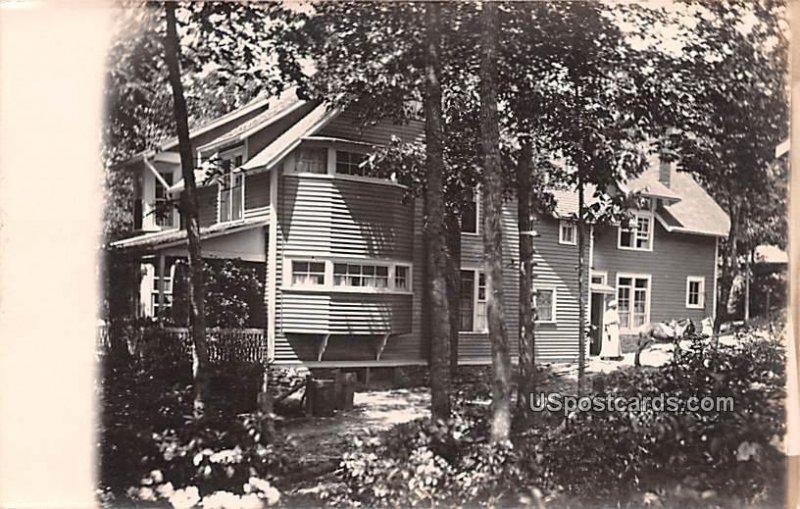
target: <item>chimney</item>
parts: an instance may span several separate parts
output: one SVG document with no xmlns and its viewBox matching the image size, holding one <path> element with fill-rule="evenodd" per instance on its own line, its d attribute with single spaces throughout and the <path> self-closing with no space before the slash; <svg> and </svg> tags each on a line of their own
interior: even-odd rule
<svg viewBox="0 0 800 509">
<path fill-rule="evenodd" d="M 659 159 L 659 181 L 667 187 L 669 188 L 671 184 L 671 179 L 672 163 Z"/>
</svg>

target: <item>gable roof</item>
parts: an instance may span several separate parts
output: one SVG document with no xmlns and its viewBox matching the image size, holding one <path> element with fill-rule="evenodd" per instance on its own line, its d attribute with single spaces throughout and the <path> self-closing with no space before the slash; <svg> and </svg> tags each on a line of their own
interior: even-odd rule
<svg viewBox="0 0 800 509">
<path fill-rule="evenodd" d="M 195 138 L 243 117 L 247 115 L 269 106 L 270 97 L 261 97 L 255 99 L 241 107 L 233 110 L 229 112 L 190 130 L 190 139 Z M 126 160 L 119 164 L 119 166 L 126 166 L 143 160 L 173 149 L 178 146 L 178 139 L 176 135 L 162 140 L 156 143 L 155 148 L 142 151 L 133 155 Z"/>
<path fill-rule="evenodd" d="M 729 234 L 730 222 L 728 215 L 690 174 L 673 170 L 670 179 L 670 189 L 680 197 L 680 201 L 673 202 L 658 209 L 656 215 L 661 220 L 663 226 L 669 231 L 724 237 Z M 647 172 L 655 172 L 657 178 L 658 169 L 648 169 Z"/>
<path fill-rule="evenodd" d="M 199 151 L 203 152 L 235 142 L 241 141 L 256 132 L 267 127 L 276 121 L 307 103 L 297 97 L 297 88 L 293 87 L 286 90 L 277 96 L 267 100 L 267 106 L 265 110 L 257 115 L 221 135 L 213 140 L 198 148 Z"/>
</svg>

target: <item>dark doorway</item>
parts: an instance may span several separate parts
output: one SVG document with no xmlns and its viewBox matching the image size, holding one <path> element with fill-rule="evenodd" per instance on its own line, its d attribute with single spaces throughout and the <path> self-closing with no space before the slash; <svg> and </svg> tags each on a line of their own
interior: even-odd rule
<svg viewBox="0 0 800 509">
<path fill-rule="evenodd" d="M 591 292 L 591 309 L 590 313 L 591 333 L 590 355 L 600 355 L 603 329 L 603 316 L 605 309 L 605 294 L 598 292 Z"/>
</svg>

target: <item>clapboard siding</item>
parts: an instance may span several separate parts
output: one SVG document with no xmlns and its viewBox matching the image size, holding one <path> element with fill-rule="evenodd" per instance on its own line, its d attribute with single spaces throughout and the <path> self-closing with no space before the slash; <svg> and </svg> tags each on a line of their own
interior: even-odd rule
<svg viewBox="0 0 800 509">
<path fill-rule="evenodd" d="M 247 175 L 245 181 L 245 195 L 244 200 L 245 212 L 245 216 L 251 216 L 258 212 L 266 212 L 269 203 L 270 191 L 270 172 L 256 173 L 258 174 Z"/>
<path fill-rule="evenodd" d="M 282 325 L 284 333 L 307 333 L 365 335 L 409 333 L 411 327 L 411 296 L 399 294 L 363 294 L 300 292 L 283 289 L 283 302 Z"/>
<path fill-rule="evenodd" d="M 299 251 L 333 257 L 356 258 L 381 258 L 411 261 L 413 245 L 412 207 L 402 203 L 403 189 L 398 186 L 333 178 L 286 175 L 279 219 L 286 236 L 285 248 L 288 252 Z"/>
<path fill-rule="evenodd" d="M 697 321 L 712 315 L 714 280 L 715 248 L 715 238 L 706 236 L 667 232 L 658 221 L 654 221 L 655 226 L 652 252 L 642 251 L 622 250 L 617 248 L 617 227 L 607 227 L 596 230 L 595 239 L 594 266 L 595 270 L 608 272 L 608 282 L 611 287 L 616 287 L 618 272 L 651 274 L 651 321 L 667 321 L 672 319 L 691 318 Z M 686 307 L 686 284 L 687 276 L 705 276 L 705 309 L 691 309 Z"/>
<path fill-rule="evenodd" d="M 519 243 L 516 200 L 512 200 L 503 204 L 503 267 L 505 319 L 510 349 L 513 356 L 518 355 L 518 336 L 519 332 L 518 307 L 519 283 L 518 277 L 519 265 Z M 491 344 L 487 333 L 469 332 L 460 332 L 459 337 L 459 362 L 480 363 L 489 363 L 491 359 Z M 467 269 L 478 269 L 483 270 L 484 254 L 482 235 L 462 234 L 461 257 L 461 267 Z M 481 220 L 485 217 L 481 209 Z"/>
<path fill-rule="evenodd" d="M 534 289 L 556 289 L 556 323 L 537 323 L 536 328 L 536 353 L 537 361 L 548 362 L 577 360 L 579 344 L 578 340 L 579 334 L 578 247 L 559 243 L 559 221 L 550 217 L 543 216 L 538 218 L 534 228 L 540 235 L 534 239 Z M 589 320 L 588 300 L 589 266 L 590 262 L 589 249 L 589 228 L 587 228 L 584 254 L 585 266 L 584 285 L 587 305 L 585 319 Z"/>
<path fill-rule="evenodd" d="M 197 188 L 198 208 L 200 227 L 210 226 L 217 222 L 217 185 L 212 186 L 202 187 Z"/>
<path fill-rule="evenodd" d="M 381 121 L 364 125 L 352 112 L 344 111 L 316 134 L 322 136 L 346 139 L 378 145 L 388 145 L 394 135 L 404 142 L 419 141 L 424 140 L 424 123 L 418 120 L 413 120 L 406 124 L 395 124 L 389 121 Z"/>
</svg>

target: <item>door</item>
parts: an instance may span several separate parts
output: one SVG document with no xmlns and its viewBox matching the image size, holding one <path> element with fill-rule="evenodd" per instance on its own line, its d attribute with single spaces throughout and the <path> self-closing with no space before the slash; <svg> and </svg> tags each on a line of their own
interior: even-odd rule
<svg viewBox="0 0 800 509">
<path fill-rule="evenodd" d="M 590 334 L 591 338 L 590 349 L 590 355 L 599 355 L 601 347 L 603 328 L 603 318 L 605 303 L 604 294 L 597 292 L 591 292 L 591 304 L 590 317 L 591 329 Z"/>
</svg>

